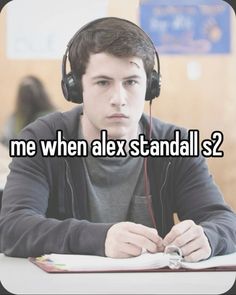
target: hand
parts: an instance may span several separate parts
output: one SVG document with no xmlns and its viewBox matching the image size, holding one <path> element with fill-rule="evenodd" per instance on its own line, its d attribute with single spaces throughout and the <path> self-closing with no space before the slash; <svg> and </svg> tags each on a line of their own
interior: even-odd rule
<svg viewBox="0 0 236 295">
<path fill-rule="evenodd" d="M 168 245 L 173 244 L 181 248 L 182 253 L 184 257 L 185 261 L 194 262 L 204 259 L 206 259 L 210 256 L 211 252 L 211 248 L 207 238 L 203 230 L 202 226 L 196 224 L 191 220 L 185 220 L 173 226 L 169 233 L 165 237 L 163 240 L 164 247 Z"/>
<path fill-rule="evenodd" d="M 162 238 L 158 234 L 156 229 L 148 227 L 143 225 L 130 222 L 121 222 L 116 224 L 115 224 L 108 230 L 107 235 L 105 242 L 105 255 L 109 257 L 118 258 L 125 258 L 140 255 L 144 249 L 152 253 L 163 251 L 164 249 L 162 242 Z"/>
</svg>

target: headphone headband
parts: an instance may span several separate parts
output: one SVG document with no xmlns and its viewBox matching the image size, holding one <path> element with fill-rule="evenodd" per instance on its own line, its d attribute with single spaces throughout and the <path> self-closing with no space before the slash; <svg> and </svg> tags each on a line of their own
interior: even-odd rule
<svg viewBox="0 0 236 295">
<path fill-rule="evenodd" d="M 73 36 L 68 43 L 66 50 L 63 56 L 62 63 L 62 76 L 61 85 L 64 96 L 66 100 L 71 101 L 75 103 L 83 103 L 82 91 L 83 93 L 82 88 L 79 84 L 72 71 L 67 74 L 66 70 L 68 55 L 69 51 L 75 39 L 84 31 L 90 27 L 107 19 L 111 19 L 118 20 L 126 22 L 139 29 L 147 38 L 152 46 L 154 50 L 155 55 L 157 64 L 157 72 L 154 68 L 148 78 L 146 95 L 145 100 L 151 100 L 160 95 L 161 81 L 160 67 L 160 63 L 159 56 L 156 50 L 154 43 L 144 30 L 134 23 L 128 20 L 120 18 L 114 17 L 104 17 L 92 21 L 86 24 L 79 29 Z"/>
</svg>

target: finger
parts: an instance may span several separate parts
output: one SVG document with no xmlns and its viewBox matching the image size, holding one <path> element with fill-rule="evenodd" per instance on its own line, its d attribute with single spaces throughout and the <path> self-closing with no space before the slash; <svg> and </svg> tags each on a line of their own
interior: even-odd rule
<svg viewBox="0 0 236 295">
<path fill-rule="evenodd" d="M 193 240 L 197 239 L 197 238 L 202 236 L 203 235 L 203 231 L 202 227 L 198 225 L 194 225 L 187 230 L 181 235 L 177 237 L 174 241 L 172 241 L 173 244 L 179 247 L 182 247 L 187 244 Z"/>
<path fill-rule="evenodd" d="M 185 220 L 173 226 L 169 233 L 167 234 L 163 240 L 164 247 L 170 244 L 174 244 L 175 239 L 180 236 L 191 228 L 191 227 L 196 224 L 191 220 Z"/>
<path fill-rule="evenodd" d="M 139 256 L 142 252 L 142 248 L 136 246 L 136 245 L 128 243 L 122 242 L 119 243 L 113 246 L 106 249 L 108 250 L 105 252 L 106 256 L 114 258 L 126 258 L 135 256 Z"/>
<path fill-rule="evenodd" d="M 142 254 L 142 249 L 141 247 L 137 247 L 136 245 L 128 243 L 122 243 L 122 246 L 121 244 L 120 250 L 119 257 L 123 258 L 134 257 L 138 256 Z"/>
<path fill-rule="evenodd" d="M 131 244 L 133 244 L 137 246 L 137 247 L 141 247 L 143 249 L 148 252 L 154 253 L 159 252 L 163 252 L 164 250 L 164 248 L 161 237 L 157 243 L 150 240 L 144 236 L 132 233 L 129 233 L 131 234 L 127 237 L 127 241 Z"/>
<path fill-rule="evenodd" d="M 187 244 L 181 247 L 181 249 L 183 257 L 189 256 L 192 253 L 196 251 L 197 251 L 202 248 L 202 243 L 200 238 L 193 240 Z"/>
<path fill-rule="evenodd" d="M 184 257 L 184 260 L 187 262 L 196 262 L 201 260 L 206 259 L 210 256 L 210 253 L 203 248 L 199 249 L 195 251 Z"/>
<path fill-rule="evenodd" d="M 143 225 L 141 224 L 130 223 L 129 225 L 128 223 L 128 230 L 133 233 L 136 234 L 143 236 L 157 244 L 163 241 L 162 240 L 162 239 L 158 234 L 157 230 L 155 228 L 151 228 Z"/>
<path fill-rule="evenodd" d="M 158 251 L 160 251 L 161 246 L 159 246 L 154 242 L 150 240 L 144 236 L 138 234 L 130 233 L 131 234 L 127 235 L 127 242 L 136 246 L 140 248 L 144 248 L 145 249 L 149 252 L 154 253 Z"/>
<path fill-rule="evenodd" d="M 211 248 L 207 239 L 206 236 L 203 235 L 193 240 L 182 247 L 181 246 L 181 250 L 182 252 L 184 257 L 187 256 L 188 256 L 192 253 L 198 250 L 202 250 L 202 249 L 207 253 L 205 254 L 209 256 L 211 252 Z"/>
<path fill-rule="evenodd" d="M 201 236 L 196 239 L 195 239 L 184 246 L 180 248 L 182 252 L 184 257 L 186 257 L 197 251 L 202 251 L 206 254 L 200 259 L 204 259 L 209 257 L 211 253 L 211 248 L 209 243 L 208 240 L 205 235 L 203 236 Z"/>
</svg>

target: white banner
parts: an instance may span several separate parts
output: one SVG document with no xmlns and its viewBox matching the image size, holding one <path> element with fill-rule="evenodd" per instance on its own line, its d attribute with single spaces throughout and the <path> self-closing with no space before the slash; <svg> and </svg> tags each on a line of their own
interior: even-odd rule
<svg viewBox="0 0 236 295">
<path fill-rule="evenodd" d="M 61 59 L 67 44 L 70 39 L 79 28 L 91 20 L 102 17 L 107 16 L 108 0 L 21 0 L 17 0 L 8 3 L 7 8 L 7 57 L 11 59 Z"/>
</svg>

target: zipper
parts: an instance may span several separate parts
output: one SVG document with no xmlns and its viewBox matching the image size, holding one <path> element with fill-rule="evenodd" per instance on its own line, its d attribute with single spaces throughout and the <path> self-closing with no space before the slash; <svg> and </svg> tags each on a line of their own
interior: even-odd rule
<svg viewBox="0 0 236 295">
<path fill-rule="evenodd" d="M 164 218 L 164 210 L 163 197 L 162 193 L 167 181 L 169 168 L 171 164 L 171 161 L 169 161 L 165 169 L 165 175 L 164 180 L 161 187 L 160 192 L 160 199 L 161 205 L 162 221 L 162 231 L 164 234 L 165 229 Z"/>
<path fill-rule="evenodd" d="M 70 188 L 71 193 L 71 197 L 72 203 L 71 201 L 72 207 L 72 215 L 75 219 L 76 218 L 75 207 L 75 201 L 73 187 L 71 182 L 70 177 L 71 174 L 69 165 L 67 161 L 65 159 L 66 167 L 66 179 L 68 184 Z"/>
</svg>

